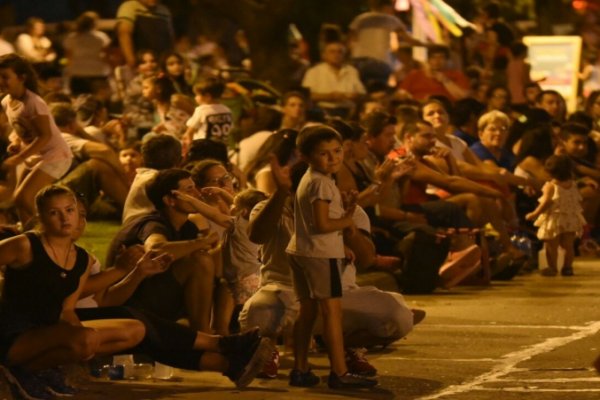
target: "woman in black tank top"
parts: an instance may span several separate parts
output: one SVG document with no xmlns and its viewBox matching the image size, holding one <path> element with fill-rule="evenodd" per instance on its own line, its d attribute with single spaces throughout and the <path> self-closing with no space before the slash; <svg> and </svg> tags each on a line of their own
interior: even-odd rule
<svg viewBox="0 0 600 400">
<path fill-rule="evenodd" d="M 40 190 L 36 196 L 36 206 L 41 225 L 40 232 L 29 232 L 0 242 L 0 265 L 6 265 L 4 289 L 0 304 L 0 363 L 5 364 L 10 372 L 7 377 L 22 392 L 31 383 L 32 371 L 46 370 L 59 365 L 86 360 L 96 355 L 111 354 L 133 347 L 141 341 L 145 333 L 143 324 L 135 320 L 108 320 L 80 322 L 74 311 L 75 304 L 87 277 L 90 260 L 86 251 L 74 245 L 72 238 L 79 227 L 77 201 L 73 193 L 65 187 L 52 185 Z M 34 397 L 49 398 L 42 385 Z"/>
</svg>

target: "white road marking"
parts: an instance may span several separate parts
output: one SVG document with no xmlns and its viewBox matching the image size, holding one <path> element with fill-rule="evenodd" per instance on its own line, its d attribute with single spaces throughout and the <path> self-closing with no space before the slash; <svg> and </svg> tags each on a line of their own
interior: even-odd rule
<svg viewBox="0 0 600 400">
<path fill-rule="evenodd" d="M 544 341 L 520 350 L 505 355 L 499 360 L 500 362 L 490 371 L 478 376 L 471 380 L 459 385 L 453 385 L 433 395 L 421 398 L 421 400 L 431 400 L 438 399 L 443 397 L 475 390 L 484 390 L 488 388 L 480 386 L 485 383 L 495 382 L 498 379 L 509 374 L 518 364 L 540 354 L 548 352 L 568 344 L 596 334 L 600 331 L 600 320 L 587 325 L 574 328 L 575 332 L 567 336 L 549 338 Z M 573 389 L 573 391 L 586 390 L 588 389 Z M 589 389 L 593 392 L 600 389 Z M 564 391 L 572 391 L 566 389 Z"/>
<path fill-rule="evenodd" d="M 482 388 L 475 388 L 474 391 L 488 391 L 511 392 L 530 392 L 535 391 L 536 393 L 541 392 L 562 392 L 566 393 L 579 392 L 600 392 L 600 388 L 591 388 L 587 389 L 583 388 L 575 389 L 551 389 L 535 387 L 535 388 L 531 387 L 513 388 L 486 388 L 480 387 Z"/>
<path fill-rule="evenodd" d="M 600 382 L 600 377 L 584 377 L 582 378 L 560 378 L 538 379 L 514 379 L 508 378 L 500 379 L 496 379 L 495 382 L 514 382 L 518 380 L 518 383 L 560 383 L 583 382 L 589 383 L 594 382 Z"/>
<path fill-rule="evenodd" d="M 382 356 L 384 357 L 377 357 L 376 360 L 378 361 L 383 360 L 387 361 L 388 360 L 400 360 L 421 361 L 425 361 L 446 362 L 494 362 L 499 360 L 496 358 L 476 358 L 468 359 L 436 358 L 425 358 L 403 357 L 388 357 Z"/>
<path fill-rule="evenodd" d="M 462 325 L 444 324 L 430 324 L 424 323 L 420 325 L 419 324 L 419 328 L 426 327 L 441 328 L 446 329 L 450 328 L 471 329 L 490 328 L 511 329 L 548 329 L 571 330 L 576 330 L 582 327 L 580 326 L 573 326 L 551 325 L 511 325 L 481 324 L 466 324 Z"/>
</svg>

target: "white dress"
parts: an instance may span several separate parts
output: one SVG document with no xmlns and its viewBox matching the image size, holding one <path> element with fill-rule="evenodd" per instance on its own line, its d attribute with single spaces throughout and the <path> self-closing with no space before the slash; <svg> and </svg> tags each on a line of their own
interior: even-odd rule
<svg viewBox="0 0 600 400">
<path fill-rule="evenodd" d="M 547 182 L 546 185 L 554 185 L 554 192 L 550 207 L 537 218 L 534 224 L 538 229 L 537 237 L 541 240 L 553 239 L 562 233 L 569 232 L 575 233 L 577 237 L 581 237 L 586 222 L 583 216 L 581 202 L 581 197 L 576 184 L 573 182 L 570 188 L 565 188 L 552 182 Z"/>
</svg>

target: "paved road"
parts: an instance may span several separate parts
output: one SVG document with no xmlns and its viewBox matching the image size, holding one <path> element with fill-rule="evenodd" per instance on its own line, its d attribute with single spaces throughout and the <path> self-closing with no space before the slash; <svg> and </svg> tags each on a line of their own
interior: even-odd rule
<svg viewBox="0 0 600 400">
<path fill-rule="evenodd" d="M 311 389 L 289 388 L 285 378 L 291 365 L 288 357 L 284 357 L 280 379 L 272 381 L 255 381 L 249 389 L 241 392 L 233 389 L 226 379 L 217 374 L 178 372 L 179 382 L 105 382 L 88 384 L 85 392 L 76 398 L 85 399 L 230 399 L 233 395 L 237 399 L 395 399 L 508 400 L 517 399 L 540 400 L 558 399 L 577 400 L 600 399 L 600 378 L 591 368 L 591 364 L 600 351 L 600 260 L 577 261 L 575 278 L 543 278 L 539 276 L 519 277 L 510 282 L 497 283 L 483 290 L 469 287 L 425 296 L 412 296 L 407 299 L 411 306 L 425 309 L 429 316 L 408 337 L 383 352 L 370 354 L 369 358 L 380 371 L 380 385 L 376 390 L 364 392 L 348 392 L 330 391 L 324 385 Z M 317 374 L 324 376 L 328 373 L 325 355 L 312 357 Z"/>
</svg>

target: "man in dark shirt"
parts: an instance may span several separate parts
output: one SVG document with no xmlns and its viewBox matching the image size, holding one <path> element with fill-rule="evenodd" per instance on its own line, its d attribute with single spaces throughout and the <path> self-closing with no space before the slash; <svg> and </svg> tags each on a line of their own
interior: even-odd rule
<svg viewBox="0 0 600 400">
<path fill-rule="evenodd" d="M 147 250 L 154 249 L 170 254 L 174 260 L 170 267 L 164 272 L 136 281 L 135 274 L 131 274 L 111 289 L 124 291 L 123 297 L 127 298 L 126 305 L 148 311 L 170 320 L 176 320 L 184 316 L 188 318 L 192 329 L 208 332 L 210 327 L 210 313 L 215 272 L 215 266 L 212 258 L 208 251 L 218 243 L 218 235 L 201 236 L 198 227 L 188 219 L 189 214 L 197 212 L 192 204 L 174 191 L 193 196 L 198 193 L 188 171 L 177 169 L 161 170 L 156 177 L 147 187 L 147 195 L 158 211 L 137 218 L 124 226 L 111 243 L 107 259 L 108 265 L 113 262 L 120 249 L 139 244 L 143 245 Z"/>
</svg>

